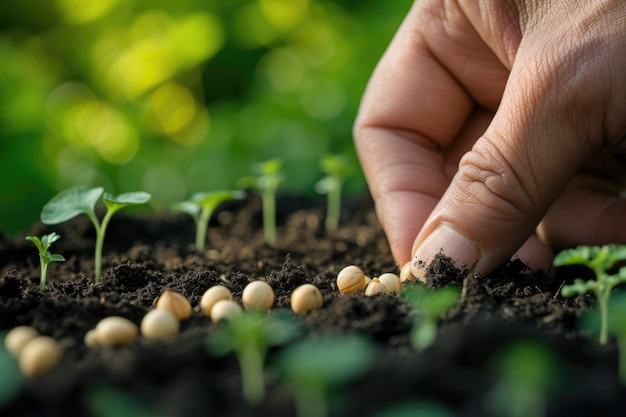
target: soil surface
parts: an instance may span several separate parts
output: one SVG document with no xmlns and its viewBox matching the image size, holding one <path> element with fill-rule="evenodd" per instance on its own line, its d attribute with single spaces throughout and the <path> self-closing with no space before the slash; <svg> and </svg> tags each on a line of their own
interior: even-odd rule
<svg viewBox="0 0 626 417">
<path fill-rule="evenodd" d="M 221 327 L 202 314 L 198 303 L 204 291 L 219 283 L 230 288 L 238 302 L 245 284 L 262 278 L 272 285 L 276 295 L 275 307 L 267 314 L 282 312 L 296 317 L 303 327 L 300 340 L 327 334 L 359 333 L 369 338 L 376 349 L 376 359 L 359 375 L 329 391 L 330 416 L 391 416 L 391 408 L 403 404 L 438 407 L 438 416 L 626 416 L 626 390 L 617 376 L 618 352 L 615 341 L 601 347 L 589 333 L 578 329 L 579 316 L 596 305 L 591 295 L 565 299 L 558 294 L 561 285 L 589 273 L 579 268 L 560 269 L 549 276 L 529 272 L 521 262 L 511 262 L 489 277 L 467 276 L 443 256 L 428 272 L 430 286 L 455 285 L 462 291 L 459 303 L 441 317 L 435 342 L 421 352 L 411 346 L 411 336 L 414 310 L 397 295 L 339 295 L 335 281 L 337 273 L 348 264 L 358 265 L 371 277 L 398 271 L 368 196 L 345 202 L 340 227 L 330 233 L 323 228 L 324 202 L 283 195 L 278 202 L 278 242 L 273 248 L 264 242 L 260 202 L 253 193 L 246 200 L 222 205 L 210 223 L 205 252 L 196 253 L 193 243 L 196 226 L 186 214 L 144 215 L 120 212 L 113 217 L 105 240 L 102 283 L 93 285 L 95 229 L 84 215 L 57 226 L 36 225 L 26 233 L 13 236 L 0 235 L 0 332 L 5 332 L 17 325 L 28 325 L 60 341 L 65 349 L 62 364 L 45 375 L 22 379 L 16 392 L 0 406 L 0 416 L 297 416 L 291 386 L 273 371 L 272 363 L 284 347 L 271 348 L 267 355 L 266 398 L 254 407 L 242 400 L 240 368 L 234 355 L 214 356 L 207 349 L 207 341 Z M 194 310 L 191 318 L 182 322 L 179 337 L 161 342 L 142 338 L 125 347 L 85 348 L 83 336 L 106 316 L 119 315 L 139 324 L 164 288 L 179 292 L 189 298 Z M 504 379 L 496 363 L 506 349 L 525 343 L 545 347 L 551 360 L 515 361 L 518 378 Z M 67 260 L 50 264 L 47 288 L 39 290 L 39 259 L 34 245 L 24 236 L 41 235 L 55 231 L 62 236 L 50 249 Z M 290 309 L 290 292 L 302 283 L 314 283 L 324 295 L 323 308 L 295 316 Z M 495 397 L 505 389 L 526 406 L 535 399 L 539 408 L 526 414 L 497 411 Z M 518 401 L 506 396 L 508 405 Z M 539 387 L 548 378 L 545 390 Z"/>
</svg>

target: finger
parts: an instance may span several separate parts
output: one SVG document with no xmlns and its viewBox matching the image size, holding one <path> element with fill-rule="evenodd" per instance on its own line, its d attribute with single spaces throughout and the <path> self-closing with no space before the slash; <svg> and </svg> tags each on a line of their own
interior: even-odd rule
<svg viewBox="0 0 626 417">
<path fill-rule="evenodd" d="M 355 143 L 380 219 L 389 239 L 395 259 L 401 264 L 409 260 L 411 244 L 426 219 L 449 184 L 451 171 L 455 171 L 458 159 L 485 130 L 487 122 L 473 123 L 475 100 L 460 82 L 456 73 L 447 67 L 456 66 L 456 72 L 466 74 L 475 72 L 464 55 L 452 53 L 454 62 L 443 65 L 446 55 L 434 57 L 429 43 L 445 44 L 441 48 L 458 48 L 457 44 L 448 39 L 447 31 L 440 27 L 431 28 L 428 43 L 421 31 L 425 31 L 433 24 L 432 11 L 425 11 L 418 1 L 405 20 L 372 77 L 362 101 L 354 131 Z M 505 76 L 485 77 L 482 71 L 480 77 L 486 84 L 476 82 L 471 85 L 482 93 L 480 100 L 495 107 L 497 100 L 493 98 L 502 93 Z M 469 138 L 456 154 L 447 152 L 460 136 Z M 465 40 L 474 39 L 481 48 L 485 46 L 472 30 Z M 488 60 L 478 53 L 482 69 Z M 477 50 L 477 46 L 468 44 L 468 48 Z M 462 133 L 473 129 L 473 135 Z M 450 168 L 452 159 L 454 168 Z"/>
<path fill-rule="evenodd" d="M 620 197 L 621 190 L 615 183 L 603 178 L 582 174 L 578 174 L 572 179 L 548 212 L 537 229 L 538 234 L 543 241 L 557 248 L 564 248 L 582 244 L 591 245 L 601 245 L 611 243 L 622 244 L 626 243 L 626 200 Z"/>
<path fill-rule="evenodd" d="M 602 109 L 616 110 L 607 102 L 611 94 L 606 89 L 612 82 L 600 83 L 602 66 L 585 65 L 598 59 L 597 53 L 586 41 L 579 44 L 566 34 L 569 28 L 555 27 L 557 36 L 539 41 L 530 36 L 521 44 L 499 109 L 492 123 L 470 152 L 462 159 L 457 174 L 415 241 L 413 266 L 414 274 L 418 276 L 420 268 L 442 250 L 460 265 L 465 265 L 483 275 L 491 272 L 503 263 L 526 241 L 557 195 L 574 173 L 594 150 L 602 146 L 605 132 L 616 131 L 615 125 L 606 126 L 607 114 Z M 562 42 L 569 46 L 579 45 L 562 54 Z"/>
</svg>

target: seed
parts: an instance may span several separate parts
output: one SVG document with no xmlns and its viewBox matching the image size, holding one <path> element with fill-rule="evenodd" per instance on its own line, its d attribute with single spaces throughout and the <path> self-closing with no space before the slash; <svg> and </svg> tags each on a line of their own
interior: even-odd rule
<svg viewBox="0 0 626 417">
<path fill-rule="evenodd" d="M 415 277 L 412 272 L 411 269 L 411 262 L 407 262 L 402 268 L 400 274 L 400 278 L 402 282 L 407 281 L 411 281 L 415 279 Z"/>
<path fill-rule="evenodd" d="M 141 324 L 141 332 L 143 336 L 149 339 L 164 339 L 174 337 L 178 335 L 180 327 L 179 319 L 170 311 L 165 309 L 152 309 L 143 318 Z"/>
<path fill-rule="evenodd" d="M 236 302 L 232 300 L 218 300 L 213 306 L 211 310 L 210 315 L 211 320 L 215 323 L 219 322 L 222 320 L 232 320 L 240 317 L 242 313 L 242 309 L 240 305 Z"/>
<path fill-rule="evenodd" d="M 365 277 L 364 273 L 360 267 L 353 265 L 351 265 L 344 268 L 338 273 L 336 283 L 337 283 L 337 287 L 341 294 L 353 294 L 360 290 L 364 288 Z"/>
<path fill-rule="evenodd" d="M 90 348 L 94 348 L 98 346 L 97 335 L 95 331 L 95 329 L 90 329 L 85 335 L 83 340 L 86 347 Z"/>
<path fill-rule="evenodd" d="M 264 312 L 268 310 L 273 306 L 275 298 L 274 292 L 271 286 L 265 281 L 258 280 L 249 283 L 244 289 L 242 293 L 242 303 L 247 310 L 258 311 Z"/>
<path fill-rule="evenodd" d="M 96 326 L 94 330 L 96 334 L 96 338 L 98 345 L 106 346 L 111 345 L 116 346 L 129 344 L 136 339 L 138 332 L 138 327 L 134 323 L 127 319 L 119 316 L 110 316 L 101 320 Z"/>
<path fill-rule="evenodd" d="M 192 312 L 192 308 L 188 299 L 183 295 L 177 292 L 172 291 L 165 289 L 157 300 L 155 307 L 156 309 L 167 310 L 171 312 L 179 320 L 184 320 L 189 318 Z"/>
<path fill-rule="evenodd" d="M 53 338 L 46 336 L 37 336 L 27 342 L 22 349 L 19 356 L 19 365 L 23 375 L 30 376 L 40 375 L 47 372 L 58 365 L 62 357 L 63 352 L 59 343 Z"/>
<path fill-rule="evenodd" d="M 384 273 L 378 277 L 378 281 L 385 285 L 389 292 L 393 292 L 398 293 L 402 291 L 402 283 L 400 278 L 398 275 L 391 273 Z"/>
<path fill-rule="evenodd" d="M 311 284 L 303 284 L 293 290 L 291 296 L 291 308 L 296 313 L 301 313 L 321 308 L 323 303 L 323 298 L 319 289 L 315 286 Z"/>
<path fill-rule="evenodd" d="M 362 290 L 366 290 L 365 289 L 369 284 L 372 280 L 368 275 L 364 276 L 364 280 Z"/>
<path fill-rule="evenodd" d="M 203 295 L 200 302 L 200 305 L 204 315 L 210 318 L 212 308 L 215 304 L 217 302 L 221 300 L 232 300 L 233 296 L 230 290 L 226 287 L 222 285 L 216 285 L 209 288 Z"/>
<path fill-rule="evenodd" d="M 29 326 L 17 326 L 12 329 L 6 334 L 5 339 L 5 346 L 7 350 L 14 358 L 18 358 L 21 351 L 25 344 L 32 339 L 38 336 L 40 334 L 35 329 Z"/>
<path fill-rule="evenodd" d="M 376 294 L 383 293 L 387 293 L 390 291 L 389 290 L 384 284 L 380 282 L 378 278 L 374 278 L 367 287 L 365 291 L 365 295 L 368 296 L 372 296 Z"/>
</svg>

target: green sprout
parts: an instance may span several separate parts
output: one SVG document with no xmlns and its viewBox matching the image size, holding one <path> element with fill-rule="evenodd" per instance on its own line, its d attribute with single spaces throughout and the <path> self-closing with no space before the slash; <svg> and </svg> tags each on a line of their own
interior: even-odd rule
<svg viewBox="0 0 626 417">
<path fill-rule="evenodd" d="M 173 209 L 190 215 L 193 219 L 196 225 L 196 229 L 195 246 L 197 251 L 202 251 L 205 249 L 206 235 L 210 219 L 216 208 L 222 203 L 230 200 L 243 198 L 246 194 L 242 191 L 235 190 L 235 191 L 227 190 L 223 191 L 203 192 L 195 193 L 190 200 L 174 203 Z"/>
<path fill-rule="evenodd" d="M 238 181 L 242 187 L 251 187 L 260 192 L 262 202 L 263 222 L 265 241 L 271 245 L 275 245 L 276 241 L 276 196 L 278 188 L 285 178 L 280 171 L 282 167 L 282 160 L 275 158 L 270 160 L 253 165 L 253 171 L 256 176 L 251 176 L 242 178 Z"/>
<path fill-rule="evenodd" d="M 546 413 L 546 406 L 550 392 L 557 387 L 561 374 L 561 369 L 552 352 L 545 346 L 537 342 L 529 340 L 523 340 L 507 346 L 493 359 L 491 365 L 497 381 L 494 387 L 487 396 L 485 405 L 489 412 L 496 416 L 507 417 L 543 417 Z"/>
<path fill-rule="evenodd" d="M 327 195 L 327 213 L 325 221 L 325 226 L 327 230 L 335 230 L 338 226 L 340 218 L 341 208 L 341 195 L 342 187 L 346 179 L 351 174 L 351 167 L 345 155 L 327 155 L 321 161 L 321 167 L 326 176 L 317 182 L 315 187 L 318 193 Z"/>
<path fill-rule="evenodd" d="M 368 369 L 375 354 L 375 349 L 370 340 L 358 335 L 348 335 L 340 336 L 326 335 L 312 340 L 306 339 L 286 347 L 277 356 L 275 365 L 283 379 L 288 383 L 294 394 L 296 409 L 298 417 L 325 417 L 329 415 L 328 396 L 331 389 L 346 383 L 360 375 Z"/>
<path fill-rule="evenodd" d="M 299 333 L 296 324 L 285 316 L 268 316 L 258 312 L 246 311 L 239 317 L 225 322 L 207 341 L 207 346 L 210 353 L 217 356 L 222 356 L 230 352 L 234 352 L 240 364 L 242 380 L 242 393 L 245 400 L 251 405 L 255 405 L 261 402 L 265 395 L 264 362 L 269 347 L 286 343 Z"/>
<path fill-rule="evenodd" d="M 435 289 L 431 289 L 420 283 L 415 283 L 405 287 L 400 296 L 414 311 L 415 316 L 410 338 L 412 346 L 417 350 L 420 351 L 431 345 L 435 340 L 437 333 L 437 326 L 441 316 L 457 304 L 460 296 L 460 292 L 459 288 L 452 286 L 448 286 Z"/>
<path fill-rule="evenodd" d="M 609 308 L 609 314 L 611 318 L 609 328 L 609 332 L 614 335 L 617 341 L 619 355 L 618 364 L 618 373 L 620 380 L 625 387 L 626 385 L 626 293 L 621 292 L 612 297 Z"/>
<path fill-rule="evenodd" d="M 94 187 L 78 186 L 61 192 L 52 198 L 43 208 L 41 214 L 41 220 L 44 224 L 53 225 L 67 221 L 81 214 L 85 214 L 92 222 L 96 231 L 95 262 L 95 284 L 100 283 L 102 250 L 106 229 L 113 214 L 125 207 L 147 203 L 151 197 L 147 192 L 135 192 L 125 193 L 115 196 L 104 192 L 103 200 L 107 210 L 101 223 L 95 213 L 95 205 L 103 194 L 103 187 Z"/>
<path fill-rule="evenodd" d="M 48 250 L 53 243 L 60 239 L 60 235 L 54 232 L 45 235 L 40 238 L 36 236 L 27 236 L 26 239 L 34 243 L 39 252 L 40 262 L 41 267 L 40 288 L 41 289 L 45 288 L 46 284 L 47 269 L 49 264 L 56 261 L 56 262 L 65 261 L 65 258 L 59 254 L 51 254 Z"/>
<path fill-rule="evenodd" d="M 0 375 L 3 375 L 0 379 L 0 408 L 9 403 L 12 399 L 16 397 L 24 381 L 17 361 L 11 355 L 5 346 L 6 332 L 2 332 L 0 335 Z"/>
<path fill-rule="evenodd" d="M 585 281 L 579 278 L 575 279 L 573 284 L 564 285 L 561 290 L 561 295 L 567 298 L 592 292 L 595 296 L 598 302 L 600 310 L 600 319 L 601 323 L 599 340 L 600 344 L 606 344 L 608 340 L 609 321 L 608 312 L 609 299 L 612 291 L 618 284 L 626 282 L 626 267 L 621 267 L 614 275 L 608 272 L 618 261 L 626 259 L 626 245 L 606 245 L 602 246 L 580 246 L 560 252 L 555 258 L 553 262 L 555 266 L 576 265 L 584 265 L 588 267 L 594 272 L 596 279 Z"/>
</svg>

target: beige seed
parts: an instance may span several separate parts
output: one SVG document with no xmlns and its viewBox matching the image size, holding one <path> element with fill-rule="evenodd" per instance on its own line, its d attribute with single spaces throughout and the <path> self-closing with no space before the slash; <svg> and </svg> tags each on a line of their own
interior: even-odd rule
<svg viewBox="0 0 626 417">
<path fill-rule="evenodd" d="M 292 292 L 290 301 L 292 310 L 296 313 L 301 313 L 321 308 L 323 303 L 323 298 L 319 289 L 315 286 L 311 284 L 303 284 L 293 290 Z"/>
<path fill-rule="evenodd" d="M 244 289 L 242 293 L 242 302 L 246 310 L 265 312 L 273 306 L 275 298 L 274 292 L 271 286 L 265 281 L 258 280 L 249 283 Z"/>
<path fill-rule="evenodd" d="M 390 291 L 389 290 L 384 284 L 380 282 L 378 278 L 374 278 L 367 287 L 365 291 L 365 295 L 368 296 L 372 296 L 376 294 L 383 293 L 387 293 Z"/>
<path fill-rule="evenodd" d="M 63 352 L 59 343 L 53 338 L 46 336 L 37 336 L 26 343 L 21 350 L 19 357 L 19 365 L 22 373 L 27 376 L 32 376 L 44 374 L 58 365 L 62 358 Z"/>
<path fill-rule="evenodd" d="M 378 281 L 385 285 L 386 288 L 391 292 L 398 293 L 402 291 L 402 283 L 400 278 L 398 275 L 391 273 L 384 273 L 378 277 Z"/>
<path fill-rule="evenodd" d="M 402 268 L 400 272 L 400 278 L 402 282 L 407 281 L 411 281 L 415 279 L 415 277 L 412 272 L 411 269 L 411 262 L 407 262 Z"/>
<path fill-rule="evenodd" d="M 233 296 L 230 290 L 226 287 L 222 285 L 216 285 L 209 288 L 203 295 L 200 302 L 200 306 L 205 316 L 211 317 L 211 311 L 216 302 L 223 300 L 232 300 Z"/>
<path fill-rule="evenodd" d="M 368 275 L 364 276 L 364 280 L 362 290 L 366 290 L 365 289 L 369 284 L 372 280 Z"/>
<path fill-rule="evenodd" d="M 152 309 L 143 318 L 141 324 L 141 332 L 143 336 L 149 339 L 165 339 L 174 337 L 178 335 L 180 328 L 180 323 L 176 316 L 171 311 L 164 309 Z"/>
<path fill-rule="evenodd" d="M 14 358 L 18 358 L 20 353 L 22 349 L 26 343 L 39 335 L 39 333 L 33 328 L 29 326 L 17 326 L 12 329 L 6 334 L 5 339 L 5 346 L 7 350 Z"/>
<path fill-rule="evenodd" d="M 107 346 L 111 345 L 116 346 L 129 344 L 136 339 L 138 332 L 138 326 L 129 320 L 125 318 L 117 316 L 110 316 L 101 320 L 95 327 L 96 338 L 98 345 Z"/>
<path fill-rule="evenodd" d="M 89 348 L 94 348 L 98 346 L 97 336 L 95 330 L 96 329 L 90 329 L 85 335 L 83 339 L 84 341 L 85 346 Z"/>
<path fill-rule="evenodd" d="M 185 296 L 177 292 L 172 291 L 165 289 L 157 300 L 155 307 L 157 309 L 170 311 L 178 320 L 183 320 L 187 319 L 191 316 L 192 312 L 191 304 Z"/>
<path fill-rule="evenodd" d="M 211 320 L 215 323 L 219 322 L 223 320 L 232 320 L 237 318 L 242 315 L 242 309 L 240 305 L 236 302 L 232 300 L 218 300 L 213 306 L 211 310 L 210 315 Z"/>
<path fill-rule="evenodd" d="M 358 290 L 362 290 L 365 286 L 365 277 L 364 273 L 360 267 L 354 265 L 350 265 L 342 269 L 338 274 L 336 282 L 337 283 L 337 287 L 341 294 L 348 294 L 346 295 L 355 294 Z"/>
</svg>

